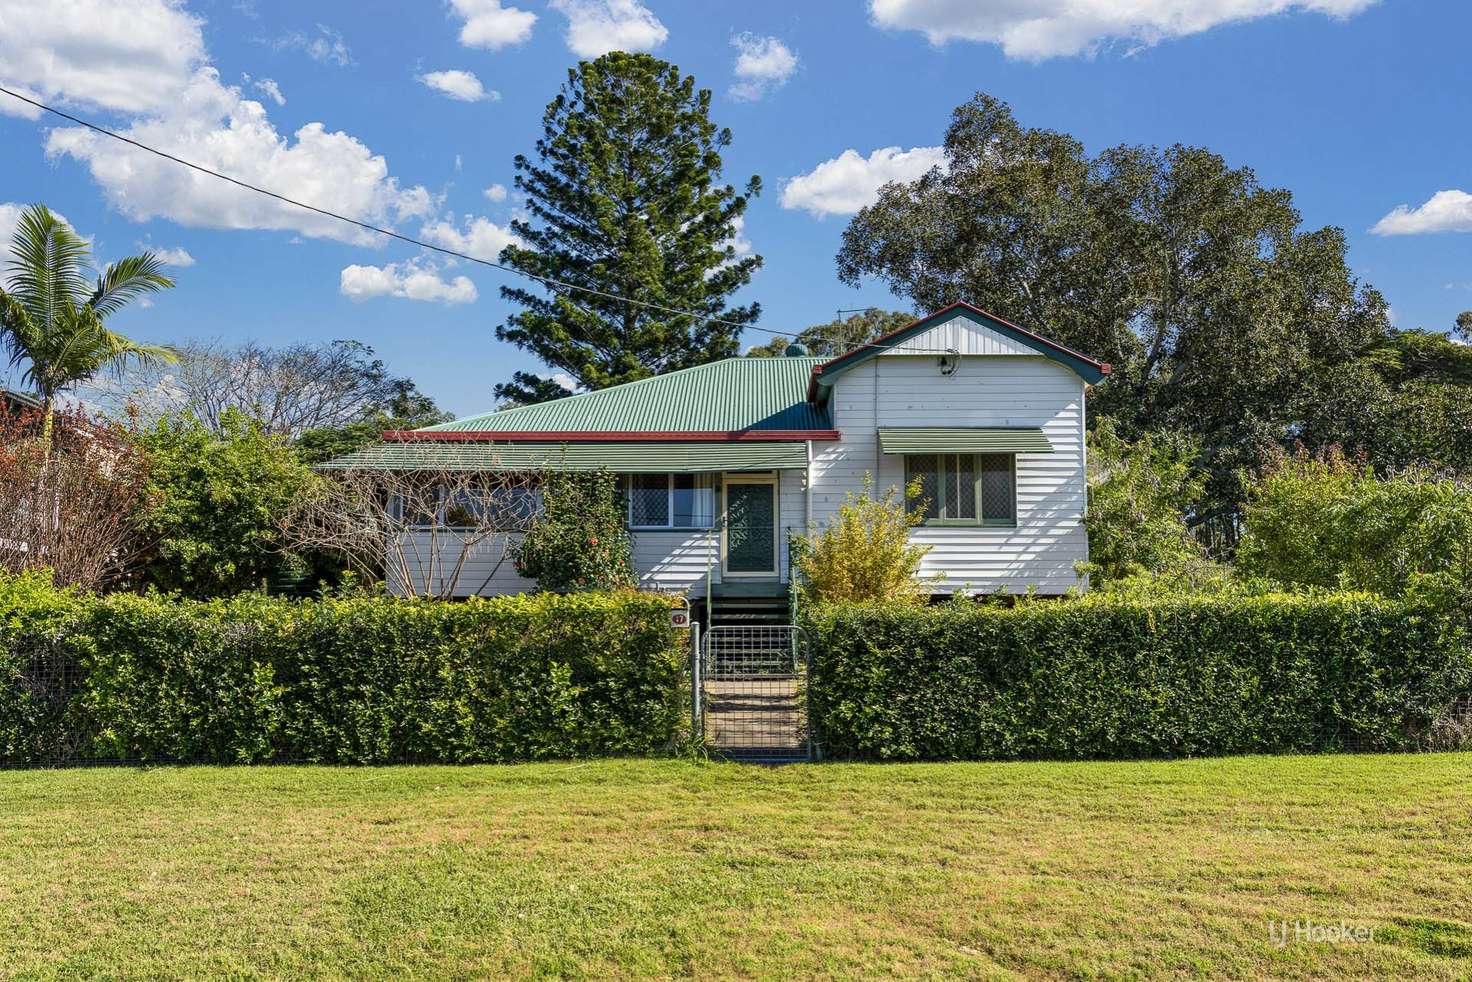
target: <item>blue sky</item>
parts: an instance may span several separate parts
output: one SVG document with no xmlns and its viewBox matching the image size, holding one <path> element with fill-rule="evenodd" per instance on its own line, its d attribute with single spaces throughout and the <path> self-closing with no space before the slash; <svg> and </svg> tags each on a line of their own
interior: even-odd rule
<svg viewBox="0 0 1472 982">
<path fill-rule="evenodd" d="M 1443 0 L 892 0 L 799 3 L 650 0 L 464 0 L 422 3 L 117 0 L 0 0 L 0 82 L 281 191 L 480 254 L 499 248 L 516 205 L 511 157 L 532 150 L 543 108 L 579 56 L 616 46 L 649 50 L 676 63 L 714 93 L 713 118 L 734 131 L 726 172 L 733 184 L 759 173 L 766 188 L 749 213 L 742 236 L 767 261 L 748 290 L 764 306 L 763 327 L 793 331 L 862 304 L 904 307 L 877 284 L 854 290 L 837 283 L 832 260 L 849 213 L 885 177 L 908 176 L 931 160 L 952 108 L 980 89 L 1008 101 L 1023 123 L 1071 132 L 1094 151 L 1120 142 L 1203 144 L 1292 192 L 1308 224 L 1345 227 L 1356 273 L 1386 293 L 1399 326 L 1445 329 L 1472 300 L 1472 89 L 1472 4 Z M 148 247 L 179 251 L 178 288 L 119 317 L 120 328 L 148 341 L 251 338 L 270 343 L 357 337 L 454 413 L 489 409 L 492 386 L 517 370 L 546 370 L 533 358 L 493 337 L 508 311 L 497 295 L 504 273 L 442 261 L 301 215 L 4 104 L 0 108 L 0 227 L 18 204 L 43 200 L 91 238 L 102 260 Z"/>
</svg>

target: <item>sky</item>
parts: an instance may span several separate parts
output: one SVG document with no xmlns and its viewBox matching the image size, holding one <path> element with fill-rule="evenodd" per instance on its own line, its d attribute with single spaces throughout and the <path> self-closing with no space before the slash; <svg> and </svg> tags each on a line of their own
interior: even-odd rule
<svg viewBox="0 0 1472 982">
<path fill-rule="evenodd" d="M 1022 124 L 1071 132 L 1092 152 L 1121 143 L 1203 145 L 1292 193 L 1308 227 L 1344 227 L 1355 274 L 1387 295 L 1397 326 L 1445 330 L 1472 302 L 1472 58 L 1472 4 L 1457 0 L 536 0 L 275 3 L 270 0 L 0 0 L 0 83 L 194 161 L 289 195 L 470 254 L 495 258 L 520 207 L 511 160 L 533 150 L 544 108 L 577 60 L 615 49 L 649 51 L 676 64 L 712 92 L 712 118 L 733 131 L 724 178 L 736 186 L 759 174 L 765 189 L 749 210 L 737 244 L 766 260 L 737 302 L 761 301 L 763 328 L 793 332 L 862 305 L 909 309 L 877 282 L 851 288 L 837 282 L 834 259 L 846 221 L 888 180 L 913 179 L 935 162 L 951 110 L 981 90 L 1009 102 Z M 267 344 L 358 338 L 450 411 L 463 416 L 493 408 L 492 387 L 518 370 L 550 373 L 532 356 L 494 338 L 510 309 L 498 296 L 508 274 L 444 258 L 261 198 L 79 129 L 0 94 L 0 242 L 26 203 L 44 202 L 91 240 L 99 261 L 153 248 L 171 260 L 178 287 L 115 317 L 114 327 L 147 342 L 253 339 Z M 772 335 L 749 330 L 744 344 L 763 343 Z"/>
</svg>

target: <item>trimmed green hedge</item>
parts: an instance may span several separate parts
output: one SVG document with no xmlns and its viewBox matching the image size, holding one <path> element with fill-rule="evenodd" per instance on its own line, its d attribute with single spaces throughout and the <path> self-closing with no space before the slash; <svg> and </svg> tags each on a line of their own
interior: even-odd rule
<svg viewBox="0 0 1472 982">
<path fill-rule="evenodd" d="M 1405 749 L 1458 696 L 1472 689 L 1463 617 L 1423 605 L 1358 594 L 1325 596 L 1172 597 L 1151 601 L 1095 596 L 1073 601 L 1027 604 L 1011 609 L 985 605 L 921 607 L 840 604 L 806 612 L 813 643 L 809 685 L 812 720 L 827 755 L 879 759 L 1113 758 L 1366 748 Z"/>
<path fill-rule="evenodd" d="M 647 753 L 668 747 L 684 717 L 685 649 L 669 624 L 667 599 L 636 593 L 517 596 L 455 603 L 373 598 L 295 602 L 252 595 L 207 604 L 157 596 L 67 594 L 37 586 L 35 580 L 0 580 L 0 762 L 37 763 L 73 758 L 244 763 L 287 760 L 336 763 L 479 762 Z"/>
</svg>

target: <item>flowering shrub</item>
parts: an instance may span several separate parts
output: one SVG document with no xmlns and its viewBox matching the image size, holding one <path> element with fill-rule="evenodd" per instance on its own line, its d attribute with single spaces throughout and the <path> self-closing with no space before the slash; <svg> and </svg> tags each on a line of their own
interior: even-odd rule
<svg viewBox="0 0 1472 982">
<path fill-rule="evenodd" d="M 605 471 L 593 473 L 548 473 L 543 487 L 543 512 L 525 535 L 516 552 L 516 568 L 524 576 L 536 581 L 543 589 L 560 592 L 590 589 L 609 589 L 632 586 L 635 582 L 630 543 L 615 475 Z"/>
</svg>

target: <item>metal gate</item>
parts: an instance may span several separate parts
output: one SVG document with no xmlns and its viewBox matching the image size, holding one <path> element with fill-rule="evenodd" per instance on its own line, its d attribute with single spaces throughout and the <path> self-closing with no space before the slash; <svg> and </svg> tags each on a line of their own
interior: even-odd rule
<svg viewBox="0 0 1472 982">
<path fill-rule="evenodd" d="M 795 626 L 723 625 L 708 629 L 700 656 L 695 662 L 695 690 L 699 695 L 697 731 L 703 733 L 708 745 L 723 755 L 736 759 L 771 763 L 811 760 L 814 746 L 809 724 L 806 678 L 808 660 L 807 639 L 801 628 Z"/>
</svg>

